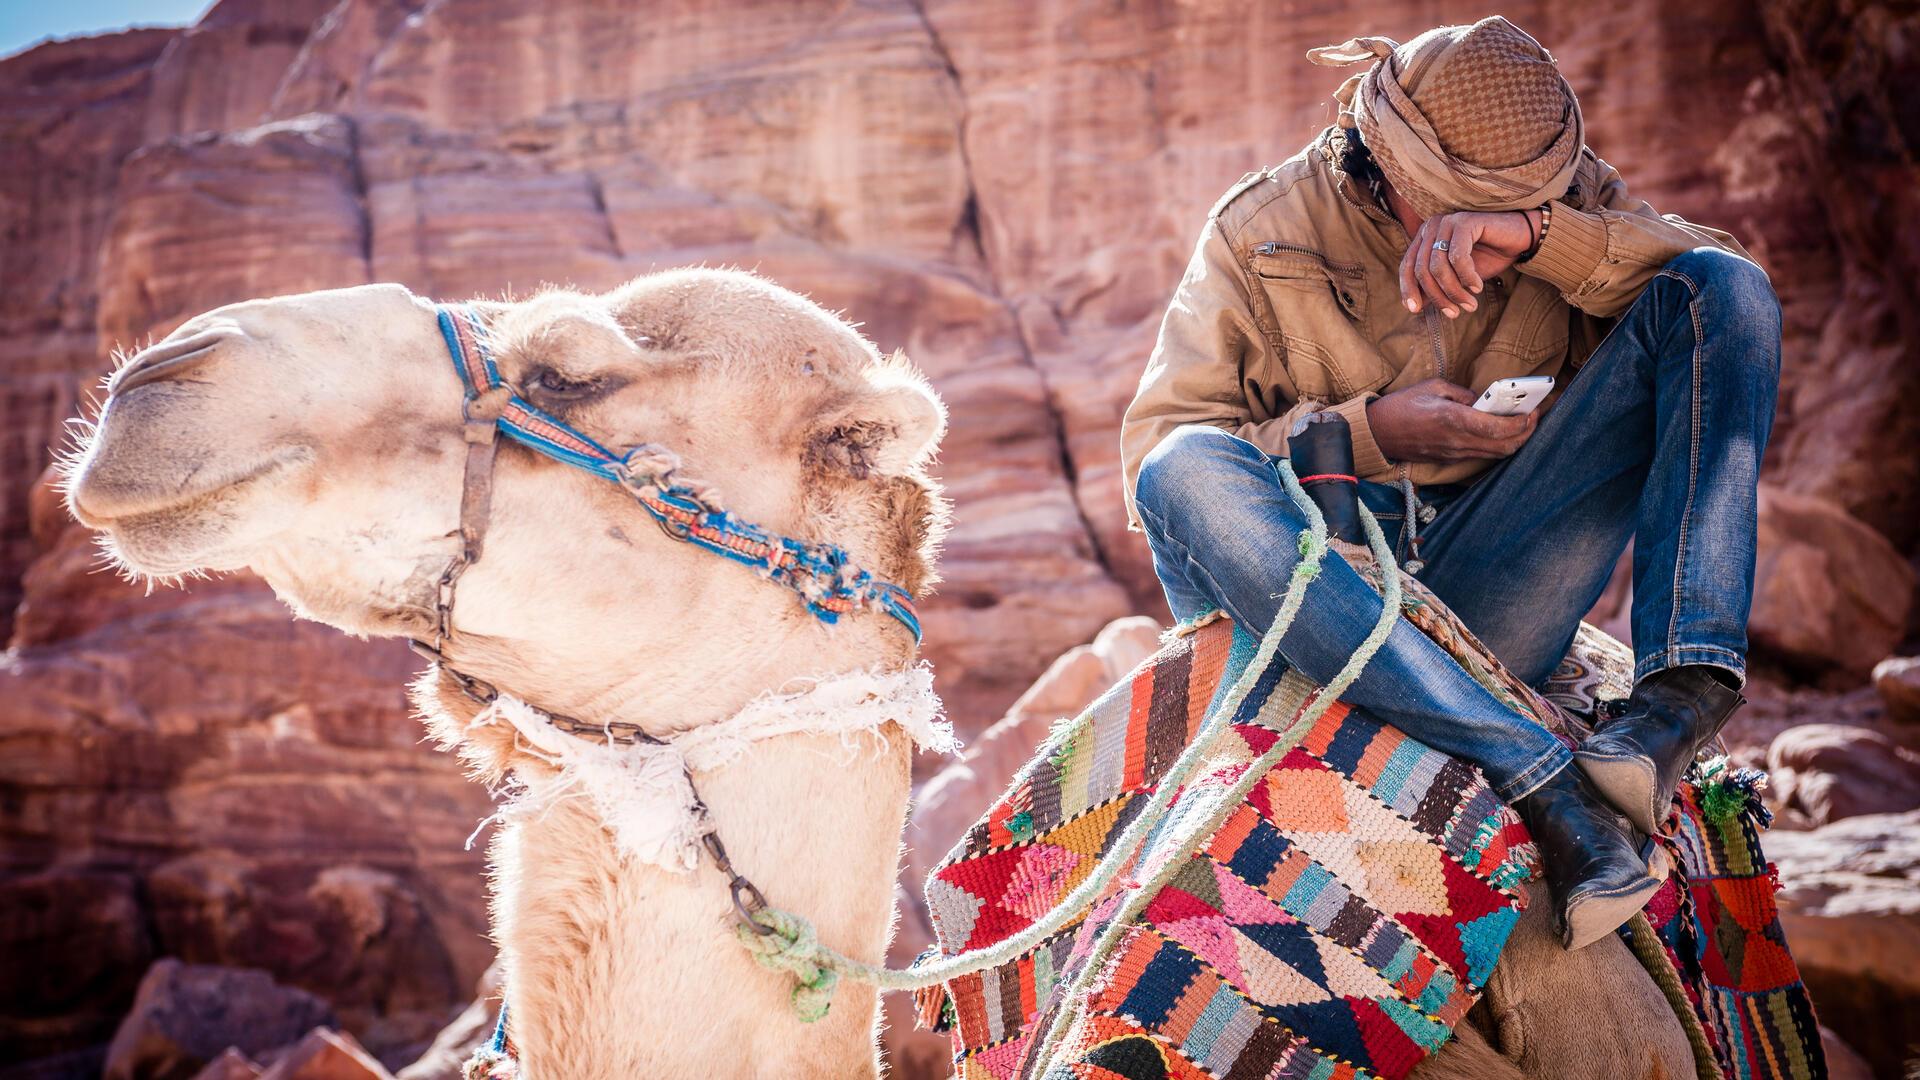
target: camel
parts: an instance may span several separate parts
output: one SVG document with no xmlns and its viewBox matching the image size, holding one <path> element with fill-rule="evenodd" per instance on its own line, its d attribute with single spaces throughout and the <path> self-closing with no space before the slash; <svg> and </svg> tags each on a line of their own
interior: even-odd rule
<svg viewBox="0 0 1920 1080">
<path fill-rule="evenodd" d="M 871 673 L 914 672 L 915 638 L 880 610 L 856 610 L 829 626 L 787 588 L 657 530 L 628 490 L 510 443 L 496 452 L 484 550 L 466 566 L 445 612 L 441 579 L 461 556 L 470 424 L 462 425 L 462 388 L 435 305 L 396 285 L 372 285 L 237 303 L 193 318 L 122 365 L 65 476 L 68 506 L 128 572 L 154 580 L 251 568 L 299 615 L 360 636 L 440 641 L 446 658 L 414 687 L 420 713 L 484 782 L 520 791 L 490 842 L 492 914 L 521 1076 L 534 1080 L 680 1076 L 877 1076 L 878 995 L 849 979 L 816 1023 L 794 1016 L 790 978 L 757 965 L 734 939 L 734 893 L 711 859 L 669 857 L 685 838 L 610 816 L 608 796 L 552 786 L 570 750 L 522 701 L 589 732 L 629 725 L 657 738 L 697 737 L 777 694 Z M 607 447 L 668 446 L 684 475 L 712 482 L 729 513 L 787 536 L 832 540 L 860 567 L 918 597 L 930 587 L 948 508 L 925 469 L 946 427 L 944 405 L 908 361 L 882 355 L 849 325 L 799 295 L 742 272 L 686 270 L 650 274 L 601 295 L 555 290 L 522 301 L 477 303 L 501 377 L 529 402 Z M 910 726 L 903 720 L 856 731 L 797 730 L 741 745 L 692 776 L 733 863 L 781 908 L 808 916 L 825 944 L 864 962 L 886 955 L 908 797 Z M 1470 1026 L 1422 1066 L 1421 1077 L 1689 1076 L 1693 1066 L 1683 1034 L 1645 972 L 1616 940 L 1569 957 L 1528 919 Z M 488 706 L 462 689 L 482 683 L 517 698 Z"/>
</svg>

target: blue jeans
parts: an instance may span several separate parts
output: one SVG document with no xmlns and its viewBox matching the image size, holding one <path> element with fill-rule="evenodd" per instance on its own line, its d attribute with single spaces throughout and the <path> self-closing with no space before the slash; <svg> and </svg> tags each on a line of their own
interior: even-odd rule
<svg viewBox="0 0 1920 1080">
<path fill-rule="evenodd" d="M 1678 257 L 1660 271 L 1580 371 L 1522 449 L 1470 485 L 1421 493 L 1439 514 L 1421 534 L 1422 580 L 1523 680 L 1537 685 L 1552 673 L 1630 539 L 1635 541 L 1632 625 L 1638 678 L 1681 664 L 1715 664 L 1742 680 L 1755 554 L 1757 473 L 1773 417 L 1779 369 L 1780 311 L 1763 271 L 1737 256 L 1704 247 Z M 1177 429 L 1143 460 L 1135 499 L 1173 615 L 1183 621 L 1219 609 L 1250 630 L 1263 633 L 1276 612 L 1307 522 L 1280 484 L 1274 459 L 1222 429 L 1198 425 Z M 1505 706 L 1403 619 L 1345 696 L 1346 700 L 1436 748 L 1477 764 L 1500 795 L 1510 802 L 1532 791 L 1570 761 L 1566 747 L 1543 729 Z M 1323 683 L 1336 673 L 1380 616 L 1381 600 L 1349 566 L 1330 558 L 1278 649 L 1292 667 Z M 1366 483 L 1361 493 L 1399 549 L 1406 549 L 1399 489 Z"/>
</svg>

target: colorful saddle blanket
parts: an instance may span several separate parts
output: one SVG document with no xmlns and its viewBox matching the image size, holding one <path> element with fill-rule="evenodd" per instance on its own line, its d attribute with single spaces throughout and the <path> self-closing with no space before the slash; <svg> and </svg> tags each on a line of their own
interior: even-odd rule
<svg viewBox="0 0 1920 1080">
<path fill-rule="evenodd" d="M 1476 1000 L 1516 921 L 1535 856 L 1524 828 L 1473 768 L 1336 703 L 1236 807 L 1218 800 L 1306 706 L 1314 685 L 1276 661 L 1257 683 L 1135 862 L 1079 922 L 1001 967 L 957 979 L 921 997 L 923 1019 L 952 1033 L 956 1075 L 964 1080 L 1182 1078 L 1320 1080 L 1402 1077 L 1443 1042 Z M 1178 638 L 1046 742 L 1028 768 L 927 879 L 925 895 L 942 955 L 989 947 L 1026 927 L 1087 877 L 1252 658 L 1258 642 L 1222 619 Z M 1771 891 L 1721 888 L 1716 870 L 1764 868 L 1748 818 L 1758 800 L 1727 796 L 1731 827 L 1684 825 L 1673 849 L 1687 867 L 1656 900 L 1655 921 L 1713 1038 L 1729 1076 L 1823 1076 L 1812 1013 L 1772 916 Z M 1492 689 L 1557 729 L 1581 696 L 1624 690 L 1612 640 L 1589 629 L 1545 699 L 1518 684 L 1416 583 L 1405 612 Z M 1060 1000 L 1123 899 L 1172 858 L 1186 861 L 1123 935 L 1082 1001 Z M 1173 849 L 1183 821 L 1218 810 L 1221 821 L 1197 851 Z M 1048 1063 L 1031 1060 L 1059 1010 L 1070 1010 L 1067 1032 Z M 1746 960 L 1727 965 L 1723 954 L 1744 934 Z"/>
</svg>

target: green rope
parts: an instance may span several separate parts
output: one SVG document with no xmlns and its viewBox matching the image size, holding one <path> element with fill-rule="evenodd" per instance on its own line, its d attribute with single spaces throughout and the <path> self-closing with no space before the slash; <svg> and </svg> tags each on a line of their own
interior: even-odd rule
<svg viewBox="0 0 1920 1080">
<path fill-rule="evenodd" d="M 1381 530 L 1364 504 L 1359 508 L 1372 554 L 1386 572 L 1381 615 L 1367 638 L 1359 645 L 1343 667 L 1280 734 L 1273 746 L 1245 768 L 1235 783 L 1189 826 L 1171 849 L 1175 853 L 1195 851 L 1224 819 L 1305 736 L 1359 675 L 1398 623 L 1402 590 L 1399 572 Z M 1130 894 L 1097 939 L 1074 980 L 1061 997 L 1061 1005 L 1033 1061 L 1043 1063 L 1051 1061 L 1077 1014 L 1071 1003 L 1082 1000 L 1126 930 L 1186 864 L 1176 853 L 1164 860 L 1153 876 Z M 1303 505 L 1313 506 L 1289 469 L 1281 472 L 1290 495 Z M 1284 634 L 1284 625 L 1277 619 L 1262 642 L 1263 653 L 1269 640 L 1277 644 L 1276 628 Z M 1250 673 L 1264 669 L 1263 665 L 1249 667 Z"/>
<path fill-rule="evenodd" d="M 1724 1080 L 1719 1064 L 1703 1025 L 1684 989 L 1670 956 L 1658 937 L 1646 915 L 1637 912 L 1628 923 L 1630 948 L 1660 990 L 1686 1033 L 1695 1062 L 1698 1080 Z"/>
<path fill-rule="evenodd" d="M 1079 918 L 1117 878 L 1203 760 L 1215 735 L 1224 730 L 1273 658 L 1327 552 L 1325 521 L 1300 486 L 1287 462 L 1278 466 L 1286 490 L 1308 517 L 1309 530 L 1300 537 L 1301 560 L 1292 571 L 1281 605 L 1253 658 L 1196 735 L 1158 783 L 1146 808 L 1131 822 L 1090 875 L 1039 919 L 994 946 L 897 970 L 851 958 L 820 943 L 810 923 L 799 915 L 768 907 L 752 915 L 755 923 L 774 932 L 766 934 L 743 922 L 736 925 L 736 938 L 762 966 L 790 974 L 797 982 L 793 1003 L 802 1020 L 811 1022 L 823 1016 L 839 976 L 850 978 L 887 990 L 918 990 L 1004 964 L 1032 949 Z M 1397 573 L 1390 575 L 1380 624 L 1291 729 L 1294 743 L 1338 697 L 1385 640 L 1397 617 L 1401 590 Z M 1394 565 L 1376 520 L 1362 506 L 1362 516 L 1376 559 Z M 1091 706 L 1054 736 L 1059 745 L 1072 741 L 1092 722 Z M 1016 776 L 1016 787 L 1050 752 L 1042 751 Z M 1247 776 L 1264 771 L 1257 762 Z M 1254 780 L 1243 778 L 1249 790 Z"/>
<path fill-rule="evenodd" d="M 735 936 L 763 966 L 790 974 L 796 982 L 790 999 L 796 1014 L 803 1022 L 812 1023 L 827 1015 L 839 977 L 837 972 L 819 961 L 820 954 L 828 951 L 819 943 L 813 926 L 805 919 L 777 909 L 765 909 L 755 914 L 755 920 L 772 933 L 760 933 L 742 921 L 734 925 Z"/>
</svg>

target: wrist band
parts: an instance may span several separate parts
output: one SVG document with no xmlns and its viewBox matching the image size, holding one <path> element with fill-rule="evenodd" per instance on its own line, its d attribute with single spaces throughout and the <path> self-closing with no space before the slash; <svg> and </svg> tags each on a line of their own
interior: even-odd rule
<svg viewBox="0 0 1920 1080">
<path fill-rule="evenodd" d="M 1515 262 L 1526 262 L 1535 256 L 1546 238 L 1550 229 L 1552 210 L 1552 205 L 1550 201 L 1539 207 L 1542 217 L 1538 237 L 1534 239 L 1533 243 L 1529 250 L 1518 258 Z M 1531 217 L 1529 223 L 1531 228 Z"/>
<path fill-rule="evenodd" d="M 1345 474 L 1330 474 L 1316 474 L 1298 478 L 1298 482 L 1303 485 L 1310 483 L 1322 481 L 1335 481 L 1356 484 L 1360 481 L 1357 476 Z"/>
</svg>

